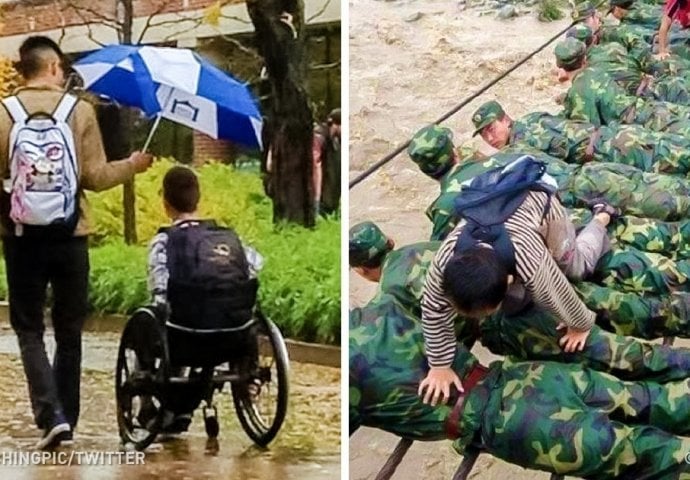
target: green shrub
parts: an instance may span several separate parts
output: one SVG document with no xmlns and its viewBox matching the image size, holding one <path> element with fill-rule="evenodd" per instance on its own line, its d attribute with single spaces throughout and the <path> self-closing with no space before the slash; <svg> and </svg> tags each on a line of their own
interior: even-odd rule
<svg viewBox="0 0 690 480">
<path fill-rule="evenodd" d="M 561 8 L 564 6 L 562 0 L 540 0 L 538 10 L 538 20 L 545 22 L 549 22 L 559 20 L 563 18 L 564 14 Z"/>
<path fill-rule="evenodd" d="M 90 249 L 90 256 L 91 269 L 90 276 L 90 306 L 98 313 L 130 313 L 138 307 L 148 302 L 149 298 L 146 280 L 146 262 L 147 252 L 146 248 L 139 246 L 129 246 L 119 242 Z"/>
</svg>

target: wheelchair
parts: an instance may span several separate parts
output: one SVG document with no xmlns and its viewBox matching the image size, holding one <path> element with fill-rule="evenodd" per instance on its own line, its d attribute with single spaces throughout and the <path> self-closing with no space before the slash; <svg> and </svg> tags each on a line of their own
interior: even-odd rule
<svg viewBox="0 0 690 480">
<path fill-rule="evenodd" d="M 243 429 L 255 444 L 265 447 L 274 439 L 281 427 L 287 411 L 288 395 L 289 360 L 284 340 L 277 326 L 263 315 L 257 304 L 251 320 L 235 332 L 194 332 L 180 331 L 167 322 L 168 314 L 162 307 L 141 307 L 133 314 L 126 324 L 120 340 L 115 375 L 115 388 L 119 434 L 124 446 L 141 450 L 149 446 L 160 433 L 165 433 L 165 420 L 183 403 L 190 415 L 203 402 L 203 414 L 206 433 L 210 439 L 215 439 L 219 432 L 218 414 L 212 398 L 215 392 L 223 393 L 229 383 L 235 411 Z M 193 398 L 185 398 L 185 392 L 194 392 Z"/>
</svg>

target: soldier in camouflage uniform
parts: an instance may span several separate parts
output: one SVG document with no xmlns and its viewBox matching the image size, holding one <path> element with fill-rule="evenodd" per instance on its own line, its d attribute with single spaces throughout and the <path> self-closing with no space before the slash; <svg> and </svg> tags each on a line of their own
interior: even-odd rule
<svg viewBox="0 0 690 480">
<path fill-rule="evenodd" d="M 636 25 L 650 29 L 657 29 L 663 12 L 661 5 L 651 5 L 640 1 L 628 0 L 609 0 L 612 15 L 623 24 Z"/>
<path fill-rule="evenodd" d="M 655 132 L 638 125 L 620 125 L 596 127 L 590 123 L 568 119 L 543 112 L 530 113 L 516 120 L 507 115 L 499 103 L 493 100 L 482 104 L 473 114 L 472 120 L 476 129 L 474 135 L 480 134 L 483 140 L 496 149 L 502 149 L 508 145 L 515 148 L 528 147 L 571 163 L 585 163 L 590 161 L 619 163 L 633 166 L 645 172 L 654 172 L 672 174 L 685 174 L 690 172 L 690 142 L 681 136 L 660 132 Z"/>
<path fill-rule="evenodd" d="M 690 448 L 690 440 L 672 434 L 687 434 L 690 430 L 688 380 L 662 385 L 650 382 L 623 382 L 610 375 L 576 365 L 568 365 L 552 362 L 493 362 L 488 370 L 480 366 L 476 358 L 460 345 L 451 366 L 466 386 L 460 403 L 455 396 L 450 405 L 431 406 L 423 403 L 416 390 L 428 369 L 421 326 L 393 297 L 384 296 L 364 307 L 351 311 L 349 345 L 350 367 L 349 390 L 349 433 L 354 433 L 360 425 L 383 429 L 396 435 L 418 440 L 455 439 L 454 448 L 462 454 L 468 446 L 478 447 L 503 460 L 529 468 L 576 476 L 604 479 L 615 478 L 690 478 L 690 467 L 684 460 Z"/>
<path fill-rule="evenodd" d="M 450 129 L 434 125 L 421 128 L 414 136 L 407 150 L 408 155 L 424 174 L 439 182 L 441 194 L 451 188 L 452 179 L 459 164 L 459 156 L 456 152 L 452 140 L 452 133 Z M 437 210 L 443 208 L 443 213 L 429 210 L 426 211 L 427 217 L 432 220 L 444 214 L 449 221 L 452 208 L 452 201 L 450 205 L 439 206 Z M 434 223 L 434 231 L 431 236 L 431 240 L 440 240 L 441 231 L 436 231 L 436 223 Z M 473 154 L 472 159 L 463 159 L 467 162 L 472 163 L 481 157 Z M 445 229 L 439 221 L 439 229 Z"/>
<path fill-rule="evenodd" d="M 613 80 L 629 94 L 636 96 L 686 105 L 690 104 L 690 98 L 689 83 L 686 77 L 678 74 L 679 70 L 686 69 L 690 67 L 687 61 L 681 63 L 681 59 L 675 58 L 669 61 L 663 62 L 658 61 L 651 56 L 651 49 L 639 50 L 634 56 L 621 43 L 613 42 L 594 44 L 594 36 L 592 31 L 587 25 L 579 24 L 570 29 L 565 35 L 583 42 L 586 46 L 587 69 L 601 70 L 609 74 Z"/>
<path fill-rule="evenodd" d="M 478 339 L 494 354 L 533 360 L 555 360 L 570 363 L 582 363 L 595 369 L 612 373 L 623 379 L 645 379 L 663 382 L 685 378 L 690 375 L 690 349 L 671 350 L 655 345 L 646 344 L 631 337 L 623 337 L 607 332 L 596 326 L 592 328 L 587 341 L 587 348 L 582 352 L 564 353 L 558 342 L 559 337 L 553 319 L 547 315 L 509 315 L 505 313 L 501 315 L 493 315 L 478 325 L 476 321 L 459 317 L 455 322 L 457 339 L 470 349 Z M 379 289 L 373 301 L 385 295 L 392 296 L 417 319 L 422 315 L 420 305 L 424 280 L 440 242 L 426 242 L 409 245 L 392 251 L 393 242 L 372 222 L 363 222 L 351 227 L 349 234 L 349 265 L 363 278 L 379 283 Z M 606 326 L 614 329 L 617 318 L 608 315 L 602 311 L 600 316 L 606 319 Z M 612 298 L 619 293 L 607 288 Z M 627 320 L 620 328 L 629 328 Z M 618 309 L 624 309 L 626 305 L 618 305 Z M 658 321 L 653 328 L 661 328 Z"/>
<path fill-rule="evenodd" d="M 610 75 L 603 71 L 585 68 L 586 47 L 583 43 L 573 38 L 567 38 L 556 46 L 555 52 L 558 66 L 564 70 L 571 84 L 564 101 L 564 114 L 567 118 L 589 122 L 598 127 L 613 123 L 638 124 L 656 131 L 666 131 L 683 135 L 690 133 L 690 107 L 666 102 L 650 100 L 629 95 L 625 90 L 615 83 Z"/>
</svg>

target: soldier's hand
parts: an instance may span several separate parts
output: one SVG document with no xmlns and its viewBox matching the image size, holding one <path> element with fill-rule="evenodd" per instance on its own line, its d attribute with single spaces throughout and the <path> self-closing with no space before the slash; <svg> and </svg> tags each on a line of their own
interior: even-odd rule
<svg viewBox="0 0 690 480">
<path fill-rule="evenodd" d="M 136 173 L 142 173 L 146 171 L 152 164 L 153 160 L 153 155 L 147 153 L 143 153 L 136 151 L 130 155 L 129 160 L 134 164 L 134 168 Z"/>
<path fill-rule="evenodd" d="M 585 346 L 590 330 L 583 331 L 567 327 L 565 323 L 561 323 L 557 326 L 557 330 L 567 329 L 565 334 L 559 339 L 559 344 L 563 349 L 566 352 L 570 353 L 583 350 Z"/>
<path fill-rule="evenodd" d="M 655 57 L 659 60 L 664 60 L 670 57 L 670 52 L 666 51 L 659 51 L 659 52 Z"/>
<path fill-rule="evenodd" d="M 427 376 L 420 384 L 418 391 L 418 395 L 424 395 L 423 400 L 425 404 L 437 405 L 440 399 L 442 404 L 447 403 L 450 398 L 450 390 L 451 384 L 455 386 L 460 393 L 464 392 L 460 379 L 454 371 L 449 367 L 431 367 Z"/>
</svg>

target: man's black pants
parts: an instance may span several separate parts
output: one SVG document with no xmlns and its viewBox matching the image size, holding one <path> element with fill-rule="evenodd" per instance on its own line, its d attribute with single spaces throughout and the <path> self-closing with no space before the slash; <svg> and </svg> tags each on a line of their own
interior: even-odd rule
<svg viewBox="0 0 690 480">
<path fill-rule="evenodd" d="M 3 237 L 3 245 L 9 294 L 11 324 L 17 335 L 35 420 L 38 427 L 44 429 L 50 426 L 57 412 L 63 412 L 73 429 L 77 423 L 80 405 L 81 341 L 82 330 L 87 312 L 89 263 L 87 237 L 73 237 L 56 240 L 52 239 L 21 237 Z M 43 314 L 46 302 L 48 283 L 52 288 L 52 318 L 56 343 L 56 351 L 52 366 L 47 356 L 43 336 L 45 328 Z"/>
</svg>

